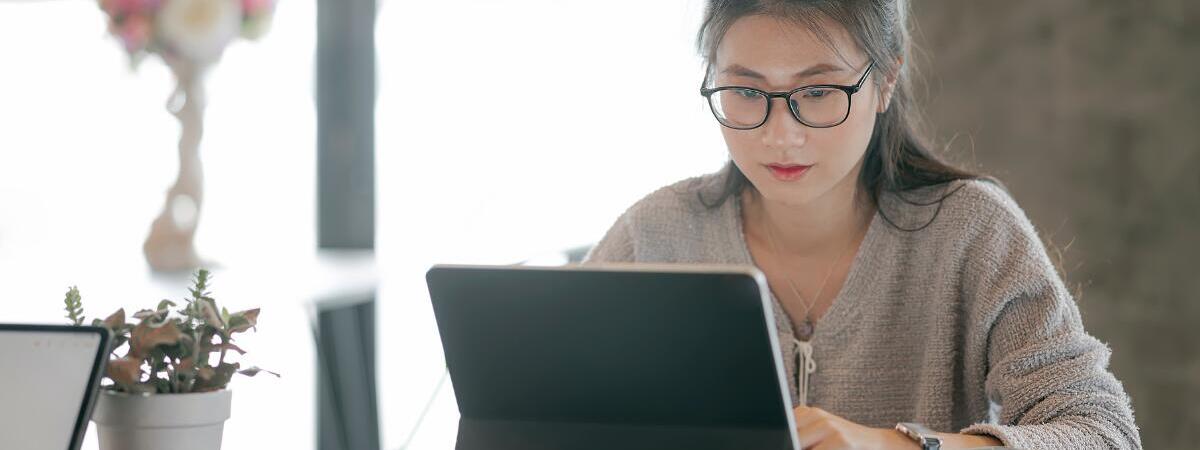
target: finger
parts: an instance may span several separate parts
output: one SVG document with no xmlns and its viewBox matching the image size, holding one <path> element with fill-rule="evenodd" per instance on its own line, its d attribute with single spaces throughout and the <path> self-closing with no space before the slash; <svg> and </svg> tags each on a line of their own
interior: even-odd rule
<svg viewBox="0 0 1200 450">
<path fill-rule="evenodd" d="M 839 440 L 828 439 L 813 447 L 811 450 L 849 450 L 852 448 L 843 442 Z"/>
<path fill-rule="evenodd" d="M 793 409 L 796 414 L 830 414 L 821 408 L 817 407 L 802 406 L 798 406 Z"/>
<path fill-rule="evenodd" d="M 805 449 L 813 448 L 828 439 L 834 430 L 827 421 L 818 421 L 797 429 L 797 434 L 802 448 Z"/>
<path fill-rule="evenodd" d="M 829 418 L 831 415 L 823 410 L 813 407 L 805 407 L 801 406 L 794 409 L 797 428 L 800 428 L 816 421 Z"/>
</svg>

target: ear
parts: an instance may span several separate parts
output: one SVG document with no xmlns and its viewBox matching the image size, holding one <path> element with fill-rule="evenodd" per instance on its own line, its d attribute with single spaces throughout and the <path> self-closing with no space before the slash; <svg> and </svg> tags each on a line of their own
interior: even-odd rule
<svg viewBox="0 0 1200 450">
<path fill-rule="evenodd" d="M 878 113 L 885 113 L 889 108 L 897 80 L 895 75 L 890 75 L 885 81 L 879 92 L 880 92 L 880 99 Z M 899 73 L 903 69 L 904 59 L 902 58 L 897 58 L 897 69 L 895 73 Z"/>
</svg>

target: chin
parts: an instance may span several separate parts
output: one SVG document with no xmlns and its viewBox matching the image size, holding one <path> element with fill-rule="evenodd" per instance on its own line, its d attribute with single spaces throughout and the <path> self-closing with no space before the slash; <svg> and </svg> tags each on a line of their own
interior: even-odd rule
<svg viewBox="0 0 1200 450">
<path fill-rule="evenodd" d="M 765 199 L 772 202 L 792 206 L 806 206 L 829 191 L 828 187 L 814 179 L 803 180 L 798 182 L 782 182 L 775 179 L 769 174 L 763 174 L 749 180 Z"/>
</svg>

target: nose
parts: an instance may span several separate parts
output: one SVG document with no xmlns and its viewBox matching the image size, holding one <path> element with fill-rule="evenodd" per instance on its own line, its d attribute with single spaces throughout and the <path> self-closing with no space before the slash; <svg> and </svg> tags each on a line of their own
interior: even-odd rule
<svg viewBox="0 0 1200 450">
<path fill-rule="evenodd" d="M 770 98 L 772 103 L 767 121 L 760 127 L 762 143 L 769 148 L 791 148 L 802 147 L 807 139 L 807 135 L 810 131 L 808 127 L 800 123 L 793 114 L 788 104 L 788 100 L 784 98 Z"/>
</svg>

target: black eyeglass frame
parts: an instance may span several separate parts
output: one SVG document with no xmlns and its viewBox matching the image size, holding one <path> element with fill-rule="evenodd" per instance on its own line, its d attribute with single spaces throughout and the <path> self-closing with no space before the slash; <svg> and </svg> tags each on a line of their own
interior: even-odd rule
<svg viewBox="0 0 1200 450">
<path fill-rule="evenodd" d="M 735 130 L 749 130 L 758 128 L 765 124 L 769 119 L 774 98 L 782 98 L 788 104 L 788 108 L 795 120 L 803 125 L 813 128 L 829 128 L 837 126 L 846 121 L 852 108 L 853 94 L 858 93 L 874 66 L 874 61 L 871 61 L 858 82 L 852 85 L 821 84 L 804 86 L 788 91 L 771 92 L 744 86 L 723 86 L 712 88 L 704 87 L 708 81 L 706 76 L 700 90 L 701 95 L 705 97 L 710 107 L 710 111 L 721 125 Z M 799 113 L 789 100 L 791 96 L 799 92 L 819 88 L 829 88 L 841 90 L 847 94 L 847 105 L 846 112 L 840 120 L 833 124 L 817 126 L 806 122 L 801 118 Z M 713 105 L 712 95 L 719 92 L 734 89 L 751 91 L 762 95 L 767 99 L 766 110 L 762 120 L 758 124 L 748 127 L 741 127 L 731 126 L 721 119 Z"/>
</svg>

